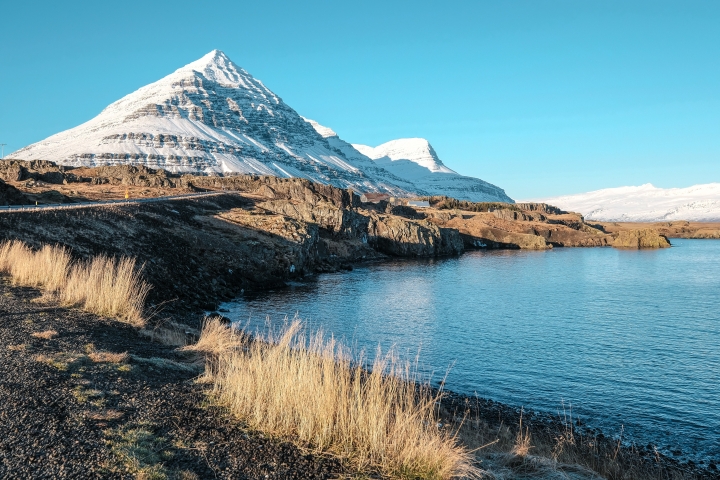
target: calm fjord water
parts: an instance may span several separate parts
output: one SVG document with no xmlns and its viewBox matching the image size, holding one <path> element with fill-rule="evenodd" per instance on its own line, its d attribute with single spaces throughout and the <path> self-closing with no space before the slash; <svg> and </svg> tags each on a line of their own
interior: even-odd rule
<svg viewBox="0 0 720 480">
<path fill-rule="evenodd" d="M 401 261 L 359 268 L 351 272 L 324 275 L 309 283 L 225 304 L 232 318 L 253 329 L 264 327 L 267 318 L 276 325 L 297 314 L 309 324 L 369 350 L 396 345 L 400 352 L 420 353 L 421 363 L 439 379 L 451 365 L 446 388 L 540 411 L 557 412 L 563 403 L 590 424 L 616 435 L 623 425 L 626 438 L 677 448 L 696 458 L 720 456 L 720 241 L 675 239 L 672 249 L 629 251 L 606 248 L 558 248 L 548 252 L 516 251 L 471 252 L 459 258 L 431 261 Z"/>
</svg>

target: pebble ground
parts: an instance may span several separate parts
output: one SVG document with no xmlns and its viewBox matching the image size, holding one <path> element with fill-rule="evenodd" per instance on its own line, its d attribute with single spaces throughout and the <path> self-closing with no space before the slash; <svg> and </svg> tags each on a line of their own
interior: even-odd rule
<svg viewBox="0 0 720 480">
<path fill-rule="evenodd" d="M 147 478 L 192 479 L 320 479 L 342 477 L 342 467 L 336 460 L 307 454 L 291 444 L 280 442 L 246 430 L 217 407 L 209 406 L 203 385 L 196 381 L 199 371 L 187 367 L 187 358 L 173 348 L 154 343 L 139 335 L 137 329 L 112 320 L 38 301 L 40 293 L 33 289 L 13 287 L 0 277 L 0 457 L 0 478 L 135 478 L 139 473 Z M 127 353 L 129 359 L 119 362 L 109 354 Z M 32 335 L 49 331 L 57 332 L 51 339 Z"/>
</svg>

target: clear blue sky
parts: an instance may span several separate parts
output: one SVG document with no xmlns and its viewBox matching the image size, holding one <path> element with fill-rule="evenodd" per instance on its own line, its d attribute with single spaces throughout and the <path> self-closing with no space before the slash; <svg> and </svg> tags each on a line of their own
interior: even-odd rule
<svg viewBox="0 0 720 480">
<path fill-rule="evenodd" d="M 217 48 L 262 81 L 301 114 L 333 128 L 345 141 L 375 145 L 400 137 L 426 137 L 442 158 L 454 170 L 493 182 L 518 199 L 651 182 L 660 187 L 682 187 L 699 183 L 720 182 L 720 1 L 494 0 L 429 2 L 388 0 L 355 2 L 315 1 L 139 2 L 131 1 L 56 2 L 44 1 L 5 2 L 0 13 L 0 143 L 7 143 L 6 153 L 92 118 L 111 102 Z"/>
</svg>

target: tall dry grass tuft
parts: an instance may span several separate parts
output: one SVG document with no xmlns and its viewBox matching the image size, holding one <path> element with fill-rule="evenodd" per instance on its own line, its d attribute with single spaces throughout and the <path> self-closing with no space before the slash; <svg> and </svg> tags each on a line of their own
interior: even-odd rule
<svg viewBox="0 0 720 480">
<path fill-rule="evenodd" d="M 516 435 L 515 442 L 511 451 L 512 454 L 523 457 L 527 456 L 529 452 L 532 447 L 530 441 L 530 433 L 528 427 L 523 428 L 523 422 L 522 415 L 521 413 L 519 424 L 519 429 Z"/>
<path fill-rule="evenodd" d="M 74 305 L 98 314 L 117 318 L 137 326 L 144 326 L 143 313 L 144 301 L 151 287 L 141 279 L 135 268 L 135 260 L 128 258 L 115 259 L 99 255 L 88 262 L 81 262 L 72 266 L 65 285 L 59 295 L 61 302 L 67 305 Z"/>
<path fill-rule="evenodd" d="M 186 348 L 210 354 L 206 371 L 213 383 L 213 391 L 217 400 L 253 428 L 279 436 L 295 438 L 319 451 L 330 453 L 344 459 L 360 471 L 377 468 L 394 477 L 440 479 L 458 477 L 475 478 L 481 473 L 473 464 L 473 455 L 460 445 L 453 434 L 438 427 L 436 412 L 437 397 L 426 384 L 418 385 L 410 364 L 401 362 L 392 354 L 383 355 L 378 352 L 369 370 L 363 367 L 364 359 L 361 354 L 354 362 L 350 350 L 333 338 L 325 338 L 321 332 L 310 336 L 302 328 L 300 322 L 295 321 L 276 334 L 269 333 L 263 341 L 253 341 L 247 336 L 226 327 L 217 319 L 209 319 L 204 327 L 198 344 Z"/>
<path fill-rule="evenodd" d="M 0 271 L 10 274 L 14 283 L 25 286 L 40 287 L 52 292 L 60 290 L 65 284 L 71 264 L 71 256 L 65 247 L 45 245 L 39 251 L 35 251 L 21 241 L 11 241 L 0 244 Z"/>
<path fill-rule="evenodd" d="M 150 286 L 142 280 L 136 268 L 135 259 L 123 258 L 117 259 L 100 256 L 88 261 L 73 262 L 68 250 L 63 247 L 46 245 L 36 251 L 20 241 L 7 241 L 0 244 L 0 273 L 8 273 L 15 284 L 40 288 L 59 299 L 61 303 L 82 308 L 87 311 L 101 315 L 113 317 L 136 326 L 144 326 L 143 308 Z"/>
</svg>

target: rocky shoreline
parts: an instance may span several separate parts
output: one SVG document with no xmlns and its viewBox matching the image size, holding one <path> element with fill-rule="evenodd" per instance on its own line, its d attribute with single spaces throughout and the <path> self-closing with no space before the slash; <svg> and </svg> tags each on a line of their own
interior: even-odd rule
<svg viewBox="0 0 720 480">
<path fill-rule="evenodd" d="M 0 475 L 4 478 L 135 478 L 139 468 L 172 478 L 260 478 L 281 479 L 340 478 L 347 474 L 338 460 L 308 453 L 289 443 L 273 439 L 247 429 L 206 400 L 205 386 L 194 381 L 201 370 L 190 355 L 178 351 L 175 347 L 159 344 L 126 324 L 37 300 L 41 293 L 34 289 L 11 286 L 4 278 L 0 284 L 0 364 L 6 373 L 0 381 L 0 417 L 5 433 L 0 440 Z M 513 469 L 538 478 L 552 478 L 537 463 L 559 439 L 573 431 L 576 453 L 586 459 L 615 457 L 615 468 L 641 472 L 648 478 L 692 478 L 701 480 L 719 478 L 718 459 L 704 465 L 682 462 L 659 453 L 651 446 L 627 446 L 593 429 L 555 417 L 485 399 L 444 391 L 440 406 L 440 428 L 460 428 L 460 438 L 475 448 L 490 444 L 480 455 L 481 468 L 507 468 L 508 456 L 505 452 L 515 439 L 520 423 L 527 429 L 537 452 L 521 459 L 513 457 Z M 557 462 L 551 467 L 562 475 L 580 471 L 578 466 Z M 126 462 L 132 448 L 148 454 L 139 466 Z M 557 478 L 595 478 L 587 472 L 582 475 Z M 608 478 L 633 478 L 623 475 Z"/>
<path fill-rule="evenodd" d="M 24 202 L 47 195 L 50 180 L 57 191 L 49 196 L 64 201 L 118 195 L 131 189 L 135 195 L 207 190 L 227 191 L 226 196 L 48 212 L 6 212 L 0 215 L 0 240 L 19 239 L 35 247 L 50 243 L 68 246 L 77 259 L 102 255 L 135 257 L 143 267 L 143 276 L 153 287 L 147 301 L 155 326 L 169 322 L 186 324 L 191 338 L 203 322 L 201 312 L 215 310 L 220 302 L 235 298 L 242 292 L 281 287 L 293 280 L 395 257 L 417 258 L 456 255 L 474 248 L 520 248 L 543 249 L 565 246 L 663 247 L 667 239 L 656 232 L 637 230 L 618 232 L 586 223 L 581 216 L 541 204 L 472 204 L 445 198 L 430 198 L 431 209 L 413 208 L 390 199 L 374 203 L 362 202 L 356 193 L 296 179 L 245 176 L 225 177 L 180 177 L 136 167 L 107 167 L 70 172 L 52 165 L 20 165 L 0 186 L 4 198 Z M 152 342 L 127 325 L 75 311 L 35 303 L 38 291 L 0 285 L 0 328 L 5 329 L 1 361 L 6 372 L 0 416 L 11 434 L 0 440 L 0 476 L 20 478 L 35 476 L 106 478 L 131 478 L 131 472 L 117 458 L 128 436 L 141 435 L 166 454 L 156 461 L 178 478 L 335 478 L 345 473 L 337 460 L 310 455 L 289 444 L 271 440 L 225 420 L 224 412 L 203 406 L 204 388 L 193 381 L 198 372 L 174 347 Z M 577 454 L 601 457 L 622 452 L 623 465 L 671 478 L 677 471 L 687 478 L 719 478 L 717 462 L 701 466 L 666 457 L 650 447 L 618 446 L 616 441 L 588 428 L 574 428 L 584 449 Z M 460 419 L 471 419 L 476 433 L 465 433 L 481 443 L 501 434 L 510 443 L 519 430 L 520 410 L 511 406 L 448 392 L 440 405 L 445 423 L 460 425 Z M 527 411 L 521 415 L 532 436 L 549 444 L 567 434 L 569 425 L 550 416 Z M 123 362 L 94 362 L 89 355 L 98 352 L 129 353 Z M 501 452 L 490 447 L 483 463 L 496 465 Z M 49 330 L 57 332 L 46 341 L 31 335 Z M 198 476 L 178 477 L 185 469 Z M 36 419 L 29 428 L 25 423 L 34 414 Z"/>
<path fill-rule="evenodd" d="M 564 416 L 560 414 L 555 415 L 506 404 L 489 399 L 444 390 L 440 411 L 441 417 L 447 424 L 472 432 L 461 436 L 472 439 L 468 442 L 477 448 L 499 440 L 498 452 L 507 451 L 509 444 L 515 441 L 520 425 L 527 430 L 536 449 L 535 454 L 542 457 L 553 457 L 562 443 L 569 457 L 582 460 L 583 465 L 593 465 L 592 471 L 604 478 L 636 478 L 632 475 L 644 478 L 692 478 L 700 480 L 720 479 L 720 455 L 697 462 L 689 458 L 674 457 L 659 451 L 659 447 L 652 444 L 640 445 L 604 434 L 602 430 L 571 416 L 569 412 Z M 482 462 L 492 468 L 499 453 L 494 453 L 491 445 Z M 554 468 L 574 468 L 560 461 Z"/>
<path fill-rule="evenodd" d="M 226 177 L 173 175 L 161 170 L 127 166 L 88 168 L 59 167 L 51 162 L 0 161 L 0 203 L 61 202 L 123 198 L 143 198 L 192 191 L 217 191 L 227 193 L 213 198 L 86 208 L 65 211 L 29 212 L 4 212 L 0 217 L 0 239 L 20 239 L 34 246 L 52 242 L 70 247 L 77 258 L 101 254 L 137 257 L 154 288 L 149 300 L 167 310 L 193 312 L 213 309 L 217 303 L 237 296 L 241 291 L 278 287 L 293 279 L 312 274 L 351 268 L 358 263 L 396 257 L 414 258 L 459 255 L 468 250 L 481 248 L 540 249 L 576 246 L 613 246 L 623 248 L 656 248 L 670 246 L 666 238 L 653 230 L 638 229 L 609 233 L 600 226 L 587 225 L 582 216 L 542 204 L 463 203 L 446 197 L 430 197 L 431 208 L 410 207 L 402 198 L 365 202 L 354 192 L 303 180 L 241 175 Z"/>
<path fill-rule="evenodd" d="M 336 479 L 344 471 L 338 460 L 310 454 L 289 443 L 275 440 L 247 429 L 207 401 L 204 385 L 195 382 L 201 370 L 188 355 L 139 335 L 134 327 L 109 319 L 36 301 L 41 294 L 37 290 L 11 286 L 0 277 L 0 399 L 0 422 L 3 434 L 0 438 L 0 477 L 9 479 L 46 478 L 168 478 L 190 480 L 203 478 Z"/>
</svg>

